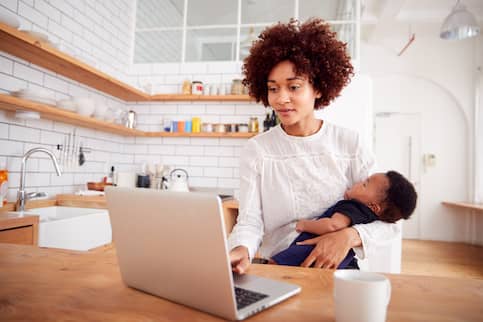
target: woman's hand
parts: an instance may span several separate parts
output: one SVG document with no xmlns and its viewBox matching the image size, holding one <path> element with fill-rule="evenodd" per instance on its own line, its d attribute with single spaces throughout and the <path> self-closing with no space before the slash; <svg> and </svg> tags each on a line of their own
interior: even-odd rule
<svg viewBox="0 0 483 322">
<path fill-rule="evenodd" d="M 300 233 L 300 232 L 304 232 L 305 230 L 305 224 L 306 220 L 299 220 L 296 224 L 295 230 Z"/>
<path fill-rule="evenodd" d="M 299 245 L 316 245 L 310 254 L 309 254 L 301 265 L 303 267 L 310 267 L 321 268 L 336 269 L 352 247 L 360 246 L 362 242 L 356 230 L 352 228 L 346 228 L 341 230 L 323 235 L 297 243 Z"/>
<path fill-rule="evenodd" d="M 233 272 L 240 274 L 244 274 L 248 268 L 250 264 L 248 249 L 244 246 L 238 246 L 231 250 L 229 256 L 230 254 L 230 260 Z"/>
</svg>

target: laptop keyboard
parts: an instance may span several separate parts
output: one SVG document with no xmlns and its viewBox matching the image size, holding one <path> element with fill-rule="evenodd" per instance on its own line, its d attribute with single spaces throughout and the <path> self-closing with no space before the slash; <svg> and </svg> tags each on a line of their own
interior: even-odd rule
<svg viewBox="0 0 483 322">
<path fill-rule="evenodd" d="M 237 287 L 235 287 L 235 294 L 237 305 L 237 310 L 242 309 L 247 306 L 267 297 L 268 297 L 268 295 L 252 291 Z"/>
</svg>

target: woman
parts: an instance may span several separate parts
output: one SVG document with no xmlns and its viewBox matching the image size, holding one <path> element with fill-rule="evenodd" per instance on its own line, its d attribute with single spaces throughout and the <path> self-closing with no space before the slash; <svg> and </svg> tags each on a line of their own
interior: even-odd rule
<svg viewBox="0 0 483 322">
<path fill-rule="evenodd" d="M 265 30 L 254 43 L 243 65 L 244 83 L 249 89 L 250 96 L 273 108 L 280 120 L 280 125 L 249 140 L 242 153 L 240 167 L 240 209 L 237 223 L 229 237 L 231 263 L 234 271 L 243 275 L 258 249 L 262 257 L 267 258 L 286 248 L 297 235 L 295 224 L 299 219 L 313 218 L 321 214 L 344 195 L 344 191 L 355 183 L 368 177 L 374 164 L 372 156 L 362 145 L 356 133 L 315 118 L 314 111 L 328 105 L 350 81 L 353 70 L 344 44 L 337 40 L 329 25 L 318 19 L 312 19 L 301 25 L 292 19 L 288 24 L 278 24 Z M 375 222 L 367 225 L 358 225 L 305 241 L 304 244 L 317 244 L 301 266 L 308 267 L 336 268 L 353 246 L 360 259 L 371 252 L 380 244 L 397 236 L 397 226 L 381 222 Z"/>
</svg>

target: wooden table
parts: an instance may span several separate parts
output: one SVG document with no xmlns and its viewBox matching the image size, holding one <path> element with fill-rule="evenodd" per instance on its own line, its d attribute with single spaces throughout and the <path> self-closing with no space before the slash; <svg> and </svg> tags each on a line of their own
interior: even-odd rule
<svg viewBox="0 0 483 322">
<path fill-rule="evenodd" d="M 222 321 L 217 317 L 182 306 L 126 287 L 121 279 L 114 248 L 106 247 L 88 253 L 37 248 L 32 246 L 0 244 L 0 321 L 213 321 Z M 483 280 L 429 277 L 387 274 L 392 284 L 392 298 L 389 306 L 388 321 L 392 322 L 431 321 L 483 321 Z M 249 273 L 292 282 L 302 286 L 302 293 L 249 319 L 251 321 L 334 321 L 333 284 L 333 271 L 329 270 L 263 265 L 252 265 Z"/>
</svg>

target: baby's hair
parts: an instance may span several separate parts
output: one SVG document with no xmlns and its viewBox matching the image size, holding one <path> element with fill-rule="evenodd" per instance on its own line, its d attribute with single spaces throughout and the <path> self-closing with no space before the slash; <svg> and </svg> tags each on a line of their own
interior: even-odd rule
<svg viewBox="0 0 483 322">
<path fill-rule="evenodd" d="M 353 73 L 353 67 L 346 51 L 346 44 L 336 39 L 336 33 L 330 30 L 329 24 L 320 19 L 312 18 L 301 24 L 292 18 L 289 23 L 279 23 L 265 29 L 254 42 L 250 50 L 250 54 L 244 59 L 243 72 L 245 76 L 243 83 L 249 90 L 249 94 L 258 102 L 262 102 L 265 106 L 269 106 L 267 81 L 270 71 L 280 62 L 288 60 L 294 64 L 295 68 L 294 73 L 299 76 L 306 76 L 316 92 L 320 93 L 321 97 L 315 100 L 314 108 L 319 109 L 329 105 L 331 101 L 337 97 L 345 86 L 349 83 Z"/>
<path fill-rule="evenodd" d="M 417 194 L 412 183 L 399 173 L 395 171 L 388 171 L 386 174 L 389 180 L 389 187 L 386 193 L 383 210 L 379 217 L 380 220 L 387 222 L 393 223 L 400 219 L 408 219 L 414 211 L 416 207 L 417 198 Z"/>
</svg>

